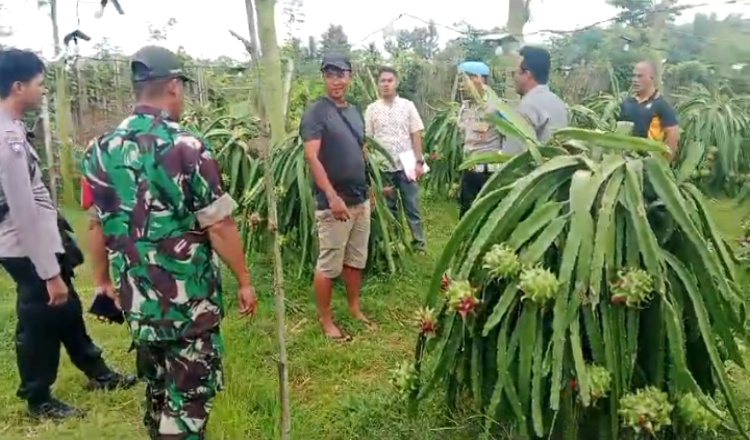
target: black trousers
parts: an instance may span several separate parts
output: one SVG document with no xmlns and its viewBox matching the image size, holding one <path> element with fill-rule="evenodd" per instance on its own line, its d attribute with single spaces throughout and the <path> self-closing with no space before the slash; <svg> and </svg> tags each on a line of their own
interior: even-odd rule
<svg viewBox="0 0 750 440">
<path fill-rule="evenodd" d="M 29 258 L 2 258 L 0 263 L 17 284 L 17 300 L 16 307 L 18 319 L 15 343 L 18 369 L 21 381 L 17 396 L 32 403 L 43 402 L 50 398 L 50 388 L 56 380 L 60 357 L 60 346 L 63 345 L 74 365 L 90 378 L 96 378 L 108 374 L 110 370 L 102 358 L 101 350 L 94 344 L 87 332 L 83 318 L 81 301 L 71 282 L 71 274 L 60 274 L 69 288 L 69 299 L 65 304 L 53 307 L 47 304 L 49 299 L 45 282 L 37 274 Z"/>
<path fill-rule="evenodd" d="M 462 217 L 469 209 L 486 182 L 490 177 L 492 173 L 467 170 L 462 173 L 460 183 L 459 199 L 460 207 L 460 217 Z"/>
</svg>

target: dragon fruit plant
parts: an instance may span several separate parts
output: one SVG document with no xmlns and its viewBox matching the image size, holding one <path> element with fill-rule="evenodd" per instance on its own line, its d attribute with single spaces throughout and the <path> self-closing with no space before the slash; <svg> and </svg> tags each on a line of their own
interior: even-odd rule
<svg viewBox="0 0 750 440">
<path fill-rule="evenodd" d="M 502 134 L 524 143 L 525 151 L 504 159 L 484 185 L 470 209 L 460 219 L 436 264 L 422 305 L 437 310 L 438 333 L 429 342 L 423 333 L 418 336 L 415 353 L 420 388 L 410 402 L 419 402 L 441 389 L 449 406 L 469 405 L 485 418 L 488 436 L 502 438 L 500 426 L 510 426 L 518 438 L 545 439 L 563 434 L 573 440 L 650 438 L 653 433 L 675 439 L 684 426 L 677 411 L 672 424 L 673 405 L 662 390 L 719 395 L 727 413 L 720 426 L 750 439 L 725 365 L 745 363 L 738 341 L 750 340 L 750 328 L 746 320 L 748 305 L 735 258 L 711 214 L 708 200 L 689 179 L 696 161 L 667 162 L 664 144 L 617 133 L 571 128 L 557 129 L 548 143 L 537 143 L 535 130 L 510 106 L 500 100 L 494 103 L 504 118 L 489 113 L 487 117 Z M 698 427 L 713 426 L 698 413 L 693 411 L 690 418 Z M 447 272 L 453 279 L 446 290 L 442 277 Z M 472 286 L 480 290 L 481 308 Z M 706 399 L 697 402 L 713 412 Z"/>
</svg>

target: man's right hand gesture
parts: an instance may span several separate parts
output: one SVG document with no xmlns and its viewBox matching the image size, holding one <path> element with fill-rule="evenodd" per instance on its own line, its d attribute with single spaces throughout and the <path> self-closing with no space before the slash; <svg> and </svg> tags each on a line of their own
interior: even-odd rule
<svg viewBox="0 0 750 440">
<path fill-rule="evenodd" d="M 238 293 L 239 311 L 242 316 L 254 316 L 256 312 L 257 308 L 257 299 L 254 286 L 250 284 L 249 285 L 241 286 L 239 289 Z"/>
<path fill-rule="evenodd" d="M 68 287 L 61 277 L 58 275 L 46 281 L 46 285 L 48 293 L 49 299 L 48 305 L 52 306 L 58 306 L 66 303 L 68 299 Z"/>
<path fill-rule="evenodd" d="M 333 217 L 337 220 L 342 221 L 346 221 L 350 219 L 350 214 L 346 205 L 342 198 L 338 195 L 334 195 L 333 197 L 329 198 L 329 204 Z"/>
</svg>

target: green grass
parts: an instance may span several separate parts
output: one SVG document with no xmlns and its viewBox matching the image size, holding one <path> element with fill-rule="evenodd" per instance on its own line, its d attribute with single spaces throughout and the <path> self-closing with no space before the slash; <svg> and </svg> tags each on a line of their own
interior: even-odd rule
<svg viewBox="0 0 750 440">
<path fill-rule="evenodd" d="M 364 308 L 380 325 L 379 331 L 371 333 L 348 317 L 342 285 L 337 287 L 333 306 L 339 321 L 356 338 L 351 344 L 337 344 L 326 341 L 318 329 L 309 280 L 297 280 L 291 273 L 287 275 L 286 290 L 289 309 L 287 315 L 287 342 L 292 400 L 293 438 L 305 440 L 466 440 L 476 438 L 472 428 L 477 420 L 468 415 L 449 416 L 441 409 L 439 396 L 421 406 L 418 418 L 410 419 L 397 401 L 388 382 L 390 369 L 399 361 L 412 356 L 416 336 L 411 321 L 431 274 L 433 261 L 438 257 L 457 222 L 457 209 L 453 202 L 429 200 L 424 203 L 423 212 L 428 240 L 428 254 L 414 256 L 400 276 L 368 276 L 363 289 Z M 209 439 L 271 439 L 276 437 L 278 414 L 275 327 L 270 266 L 262 262 L 252 267 L 261 301 L 254 321 L 240 320 L 236 313 L 232 277 L 226 276 L 228 315 L 224 322 L 226 388 L 216 401 L 209 429 Z M 132 390 L 107 393 L 84 391 L 85 378 L 64 355 L 55 389 L 56 395 L 89 411 L 88 417 L 79 421 L 37 424 L 25 419 L 24 404 L 14 396 L 18 382 L 13 345 L 15 322 L 15 288 L 3 272 L 0 276 L 0 439 L 84 440 L 88 439 L 129 440 L 148 439 L 141 422 L 142 384 Z M 111 364 L 122 371 L 133 371 L 134 353 L 128 353 L 129 341 L 125 327 L 104 324 L 86 317 L 89 330 Z M 729 202 L 717 202 L 713 205 L 719 227 L 731 238 L 740 234 L 740 220 L 749 210 L 739 210 Z M 746 417 L 750 421 L 750 377 L 734 367 L 732 377 Z M 76 284 L 86 306 L 90 302 L 93 287 L 91 275 L 85 267 L 80 271 Z M 67 213 L 84 242 L 84 216 L 76 210 Z"/>
<path fill-rule="evenodd" d="M 356 338 L 350 345 L 328 342 L 319 332 L 309 280 L 297 280 L 291 269 L 286 279 L 286 291 L 289 308 L 287 315 L 287 347 L 289 363 L 294 438 L 308 440 L 348 440 L 352 439 L 411 440 L 462 439 L 457 433 L 462 427 L 442 416 L 437 404 L 427 403 L 424 417 L 410 420 L 396 401 L 389 383 L 389 371 L 399 361 L 412 355 L 416 335 L 411 322 L 432 269 L 432 260 L 437 257 L 456 223 L 457 209 L 451 202 L 427 202 L 423 210 L 430 240 L 427 255 L 414 255 L 402 274 L 394 277 L 369 276 L 363 287 L 363 303 L 366 311 L 381 327 L 373 334 L 348 317 L 343 286 L 337 286 L 334 301 L 335 313 L 343 327 Z M 275 325 L 270 266 L 262 262 L 253 267 L 260 301 L 258 314 L 252 322 L 237 317 L 233 287 L 237 286 L 231 276 L 226 276 L 226 298 L 229 310 L 224 322 L 226 387 L 216 402 L 210 424 L 209 439 L 270 439 L 276 437 L 278 415 Z M 34 438 L 49 440 L 97 439 L 126 440 L 148 438 L 141 424 L 143 384 L 133 390 L 105 393 L 84 391 L 85 378 L 64 355 L 55 389 L 56 396 L 89 410 L 88 417 L 80 421 L 36 424 L 25 419 L 24 404 L 14 396 L 18 382 L 13 345 L 15 322 L 14 286 L 3 272 L 0 279 L 0 439 L 9 440 Z M 134 353 L 128 353 L 129 342 L 125 326 L 106 325 L 86 316 L 89 330 L 94 340 L 103 348 L 107 360 L 121 371 L 133 371 Z M 94 287 L 88 268 L 82 267 L 75 284 L 87 307 Z M 67 216 L 76 227 L 81 244 L 85 246 L 85 219 L 79 211 L 70 211 Z"/>
</svg>

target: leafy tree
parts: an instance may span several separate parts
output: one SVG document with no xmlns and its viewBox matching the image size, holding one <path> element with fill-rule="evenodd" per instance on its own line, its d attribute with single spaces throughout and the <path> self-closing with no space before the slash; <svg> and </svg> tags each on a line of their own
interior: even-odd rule
<svg viewBox="0 0 750 440">
<path fill-rule="evenodd" d="M 395 37 L 389 38 L 384 43 L 385 50 L 393 57 L 398 57 L 402 52 L 411 51 L 422 59 L 432 60 L 439 50 L 439 35 L 434 22 L 430 22 L 428 26 L 422 27 L 416 27 L 411 30 L 407 30 L 403 29 L 398 31 Z"/>
<path fill-rule="evenodd" d="M 351 52 L 351 46 L 345 33 L 342 26 L 331 24 L 327 30 L 322 35 L 320 45 L 323 53 L 330 53 L 334 52 L 339 53 L 345 53 L 347 54 Z"/>
<path fill-rule="evenodd" d="M 2 22 L 0 22 L 0 38 L 7 37 L 11 36 L 13 33 L 13 27 Z M 0 17 L 8 17 L 7 9 L 4 4 L 0 3 Z M 0 43 L 0 49 L 2 46 Z"/>
<path fill-rule="evenodd" d="M 308 60 L 316 60 L 319 56 L 319 52 L 317 43 L 314 37 L 310 36 L 308 39 L 308 43 L 304 51 L 305 57 Z"/>
<path fill-rule="evenodd" d="M 154 42 L 159 42 L 164 41 L 168 38 L 168 34 L 174 27 L 177 23 L 177 20 L 174 18 L 169 18 L 167 22 L 163 25 L 161 27 L 157 27 L 150 22 L 148 26 L 149 37 L 149 41 Z"/>
</svg>

